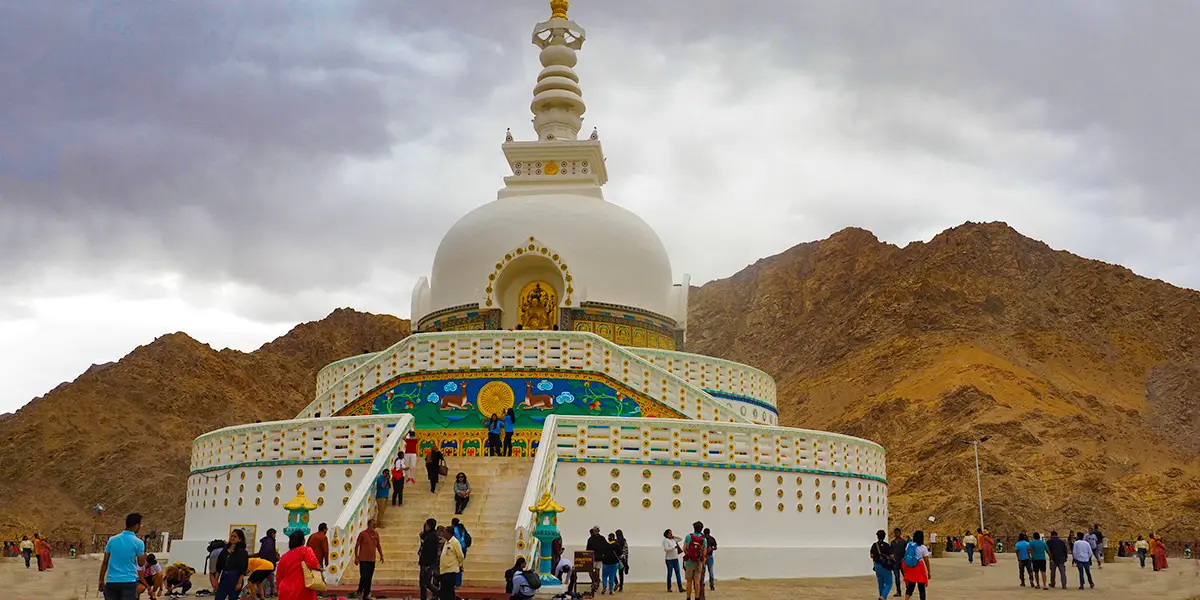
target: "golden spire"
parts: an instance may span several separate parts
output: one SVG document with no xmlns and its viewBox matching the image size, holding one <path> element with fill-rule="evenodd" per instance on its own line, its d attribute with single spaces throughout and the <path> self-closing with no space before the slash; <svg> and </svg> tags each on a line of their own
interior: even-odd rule
<svg viewBox="0 0 1200 600">
<path fill-rule="evenodd" d="M 552 12 L 551 18 L 567 19 L 567 13 L 569 6 L 569 0 L 550 0 L 550 5 Z"/>
<path fill-rule="evenodd" d="M 564 512 L 565 508 L 554 502 L 549 492 L 544 492 L 540 500 L 536 505 L 529 507 L 529 511 L 537 513 L 550 513 L 548 512 L 559 513 Z"/>
<path fill-rule="evenodd" d="M 307 510 L 309 511 L 314 510 L 319 507 L 307 499 L 302 484 L 298 488 L 296 497 L 284 504 L 283 507 L 286 510 Z"/>
</svg>

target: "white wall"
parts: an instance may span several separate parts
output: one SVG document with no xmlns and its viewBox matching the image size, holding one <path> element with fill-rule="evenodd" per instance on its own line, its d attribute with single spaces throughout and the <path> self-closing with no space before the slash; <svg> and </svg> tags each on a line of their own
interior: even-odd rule
<svg viewBox="0 0 1200 600">
<path fill-rule="evenodd" d="M 256 524 L 259 538 L 270 527 L 281 532 L 287 525 L 288 512 L 281 506 L 296 496 L 297 484 L 303 483 L 306 496 L 321 507 L 311 512 L 310 528 L 315 531 L 319 523 L 326 522 L 331 526 L 370 464 L 366 462 L 359 464 L 298 465 L 236 468 L 226 471 L 192 475 L 188 478 L 187 503 L 183 538 L 189 541 L 201 540 L 206 543 L 214 539 L 228 537 L 230 525 Z M 346 483 L 351 485 L 350 492 L 345 489 Z"/>
<path fill-rule="evenodd" d="M 738 469 L 559 461 L 555 477 L 555 500 L 567 509 L 558 518 L 567 552 L 585 548 L 589 527 L 599 525 L 605 534 L 621 528 L 630 543 L 631 581 L 664 581 L 662 530 L 671 527 L 680 538 L 691 531 L 691 524 L 700 519 L 720 543 L 714 567 L 718 578 L 767 578 L 868 575 L 871 564 L 865 556 L 877 530 L 887 528 L 887 484 L 862 479 L 742 468 Z M 620 500 L 618 507 L 611 506 L 612 497 Z M 587 484 L 585 492 L 577 489 L 580 482 Z M 643 484 L 650 484 L 650 493 L 643 492 Z M 736 501 L 736 511 L 729 508 L 729 501 Z M 583 507 L 577 504 L 581 496 L 587 501 Z M 619 483 L 619 491 L 612 491 L 611 484 Z M 762 503 L 761 510 L 755 510 L 755 501 Z M 644 499 L 650 499 L 650 507 L 643 507 Z M 710 501 L 710 509 L 702 506 L 704 500 Z M 679 509 L 673 506 L 673 500 L 680 500 Z M 650 478 L 642 476 L 649 469 Z"/>
</svg>

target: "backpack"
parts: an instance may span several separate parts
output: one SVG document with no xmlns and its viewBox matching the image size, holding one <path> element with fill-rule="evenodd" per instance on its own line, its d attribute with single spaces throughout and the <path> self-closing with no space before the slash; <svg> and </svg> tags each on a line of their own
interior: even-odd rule
<svg viewBox="0 0 1200 600">
<path fill-rule="evenodd" d="M 465 527 L 466 526 L 459 525 L 462 536 L 462 545 L 464 550 L 470 548 L 472 544 L 472 538 L 470 534 Z"/>
<path fill-rule="evenodd" d="M 912 542 L 908 542 L 903 559 L 904 565 L 910 568 L 915 568 L 920 562 L 918 551 L 919 546 Z"/>
<path fill-rule="evenodd" d="M 522 575 L 525 579 L 528 586 L 535 591 L 539 589 L 541 585 L 541 578 L 537 573 L 530 571 L 523 571 Z"/>
<path fill-rule="evenodd" d="M 873 552 L 877 558 L 879 564 L 889 571 L 896 571 L 896 564 L 895 559 L 891 554 L 890 547 L 886 541 L 879 541 L 873 548 Z"/>
<path fill-rule="evenodd" d="M 700 534 L 689 534 L 684 554 L 685 561 L 696 563 L 701 561 L 703 558 L 705 538 Z"/>
</svg>

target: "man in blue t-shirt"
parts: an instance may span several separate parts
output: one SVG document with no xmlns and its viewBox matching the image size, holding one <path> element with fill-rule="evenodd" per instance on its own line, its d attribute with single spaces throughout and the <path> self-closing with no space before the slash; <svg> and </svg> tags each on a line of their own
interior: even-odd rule
<svg viewBox="0 0 1200 600">
<path fill-rule="evenodd" d="M 376 480 L 377 519 L 376 519 L 378 527 L 383 527 L 383 520 L 384 514 L 389 502 L 391 479 L 389 471 L 385 468 L 379 475 Z"/>
<path fill-rule="evenodd" d="M 137 536 L 143 516 L 135 512 L 126 517 L 125 529 L 118 535 L 110 537 L 107 542 L 100 572 L 99 587 L 105 600 L 137 600 L 138 568 L 145 564 L 145 543 Z"/>
<path fill-rule="evenodd" d="M 1032 540 L 1029 544 L 1029 551 L 1031 556 L 1032 570 L 1032 582 L 1034 588 L 1047 588 L 1047 554 L 1049 548 L 1047 542 L 1042 539 L 1039 532 L 1034 532 L 1032 536 Z"/>
<path fill-rule="evenodd" d="M 515 417 L 513 409 L 509 407 L 503 419 L 504 438 L 503 445 L 503 455 L 512 457 L 512 438 L 514 433 Z"/>
<path fill-rule="evenodd" d="M 1027 571 L 1030 576 L 1030 585 L 1037 587 L 1036 581 L 1033 574 L 1029 548 L 1030 544 L 1025 533 L 1020 533 L 1018 541 L 1013 548 L 1017 556 L 1021 584 L 1022 588 L 1026 586 L 1025 578 Z"/>
</svg>

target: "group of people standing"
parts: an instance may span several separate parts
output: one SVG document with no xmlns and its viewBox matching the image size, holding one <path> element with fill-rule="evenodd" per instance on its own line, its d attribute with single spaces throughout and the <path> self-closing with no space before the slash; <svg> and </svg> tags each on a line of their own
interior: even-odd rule
<svg viewBox="0 0 1200 600">
<path fill-rule="evenodd" d="M 502 416 L 494 413 L 485 421 L 488 430 L 487 447 L 487 456 L 512 456 L 512 438 L 514 433 L 515 417 L 514 410 L 510 406 Z"/>
<path fill-rule="evenodd" d="M 26 569 L 31 568 L 31 563 L 36 557 L 36 564 L 39 571 L 45 571 L 53 568 L 53 562 L 51 558 L 51 548 L 49 542 L 39 534 L 35 534 L 31 541 L 28 536 L 23 536 L 20 542 L 16 545 L 24 561 Z"/>
<path fill-rule="evenodd" d="M 715 589 L 715 579 L 713 573 L 713 554 L 717 548 L 717 543 L 710 530 L 705 528 L 702 522 L 698 521 L 693 524 L 693 532 L 682 538 L 675 536 L 671 529 L 664 530 L 662 546 L 665 554 L 667 591 L 671 592 L 671 577 L 674 573 L 676 584 L 680 592 L 685 592 L 688 599 L 694 598 L 698 600 L 703 597 L 705 571 L 709 575 L 709 589 Z M 681 558 L 686 585 L 680 581 L 680 564 Z"/>
</svg>

